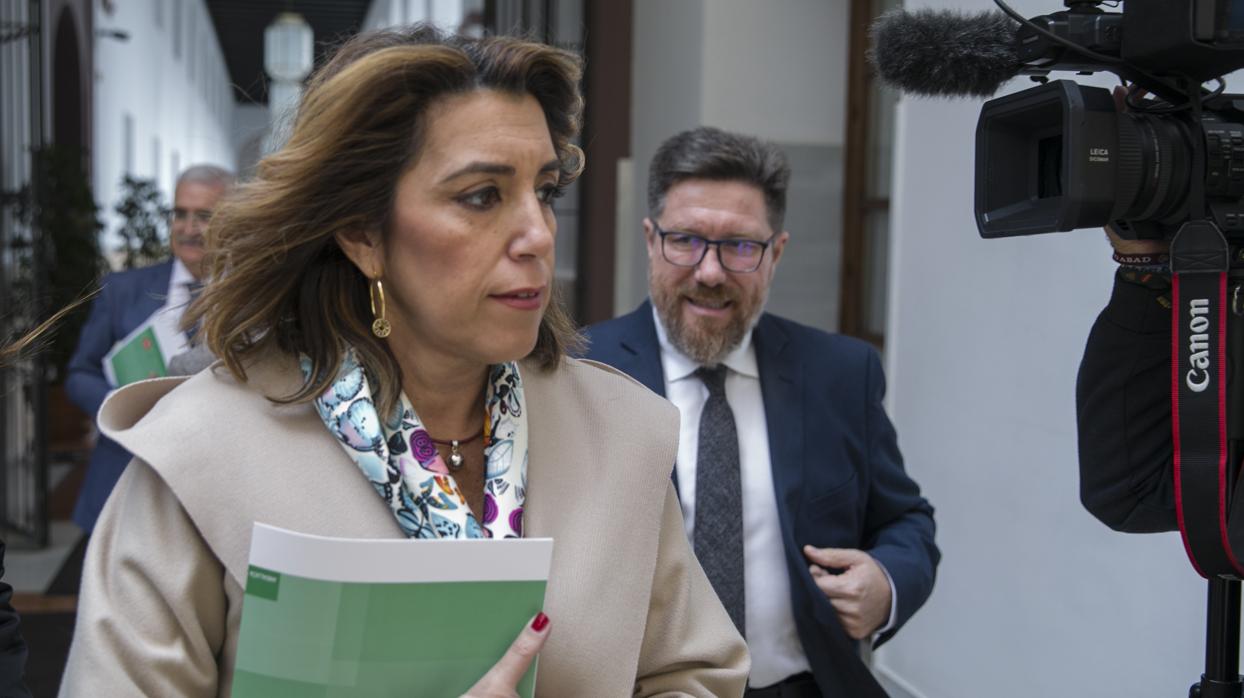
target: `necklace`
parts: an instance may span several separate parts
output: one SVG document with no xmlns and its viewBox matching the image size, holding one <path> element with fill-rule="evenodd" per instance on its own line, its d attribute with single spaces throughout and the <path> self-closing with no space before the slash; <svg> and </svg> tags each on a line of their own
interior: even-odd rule
<svg viewBox="0 0 1244 698">
<path fill-rule="evenodd" d="M 462 439 L 444 440 L 439 440 L 428 435 L 431 441 L 436 444 L 450 447 L 449 464 L 450 470 L 457 471 L 463 467 L 465 460 L 460 449 L 462 445 L 471 443 L 485 434 L 487 427 L 487 421 L 478 432 L 468 437 Z"/>
</svg>

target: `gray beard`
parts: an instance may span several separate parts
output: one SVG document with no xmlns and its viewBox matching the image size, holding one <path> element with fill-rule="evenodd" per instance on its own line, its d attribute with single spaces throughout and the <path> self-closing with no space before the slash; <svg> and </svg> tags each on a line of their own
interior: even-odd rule
<svg viewBox="0 0 1244 698">
<path fill-rule="evenodd" d="M 710 366 L 718 364 L 731 352 L 737 348 L 752 329 L 764 305 L 765 298 L 760 299 L 756 306 L 740 317 L 733 318 L 721 332 L 708 331 L 685 322 L 681 307 L 681 294 L 656 293 L 654 288 L 652 300 L 670 343 L 682 353 L 697 363 Z"/>
<path fill-rule="evenodd" d="M 701 332 L 683 325 L 679 319 L 673 324 L 663 318 L 669 340 L 677 349 L 697 363 L 709 366 L 719 364 L 724 357 L 740 345 L 743 336 L 731 326 L 728 332 L 719 334 Z"/>
</svg>

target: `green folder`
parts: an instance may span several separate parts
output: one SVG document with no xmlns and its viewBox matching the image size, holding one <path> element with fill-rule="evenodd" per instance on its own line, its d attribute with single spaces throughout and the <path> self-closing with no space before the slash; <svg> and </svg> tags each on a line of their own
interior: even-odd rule
<svg viewBox="0 0 1244 698">
<path fill-rule="evenodd" d="M 115 385 L 119 387 L 138 381 L 167 375 L 164 357 L 153 326 L 148 324 L 146 329 L 131 337 L 121 346 L 112 352 L 109 359 L 112 374 L 115 378 Z"/>
<path fill-rule="evenodd" d="M 332 698 L 376 696 L 461 696 L 496 663 L 522 629 L 542 607 L 552 549 L 551 539 L 497 540 L 351 540 L 316 537 L 255 524 L 232 692 L 238 698 L 298 696 Z M 536 668 L 534 664 L 517 689 L 526 698 L 534 695 Z"/>
</svg>

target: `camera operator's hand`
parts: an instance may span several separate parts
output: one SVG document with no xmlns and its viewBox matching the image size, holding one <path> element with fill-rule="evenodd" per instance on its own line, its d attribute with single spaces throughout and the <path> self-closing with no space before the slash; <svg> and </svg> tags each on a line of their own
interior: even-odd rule
<svg viewBox="0 0 1244 698">
<path fill-rule="evenodd" d="M 1115 251 L 1122 255 L 1157 255 L 1169 253 L 1169 240 L 1132 240 L 1121 238 L 1113 229 L 1109 223 L 1105 228 L 1109 241 Z"/>
</svg>

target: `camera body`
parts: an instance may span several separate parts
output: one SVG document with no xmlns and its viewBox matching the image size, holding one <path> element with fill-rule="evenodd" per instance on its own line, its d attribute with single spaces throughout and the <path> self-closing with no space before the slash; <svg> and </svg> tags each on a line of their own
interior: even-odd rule
<svg viewBox="0 0 1244 698">
<path fill-rule="evenodd" d="M 1244 239 L 1244 95 L 1204 94 L 1201 85 L 1244 66 L 1244 0 L 1126 0 L 1122 13 L 1101 12 L 1097 0 L 1066 0 L 1069 10 L 1028 20 L 1049 35 L 1023 24 L 1016 33 L 1017 51 L 1026 74 L 1044 77 L 1050 70 L 1112 71 L 1165 101 L 1134 102 L 1120 113 L 1110 92 L 1063 79 L 986 102 L 977 124 L 975 218 L 982 238 L 1007 237 L 1112 225 L 1123 238 L 1169 239 L 1193 215 L 1193 200 L 1203 201 L 1205 214 L 1228 236 Z"/>
</svg>

